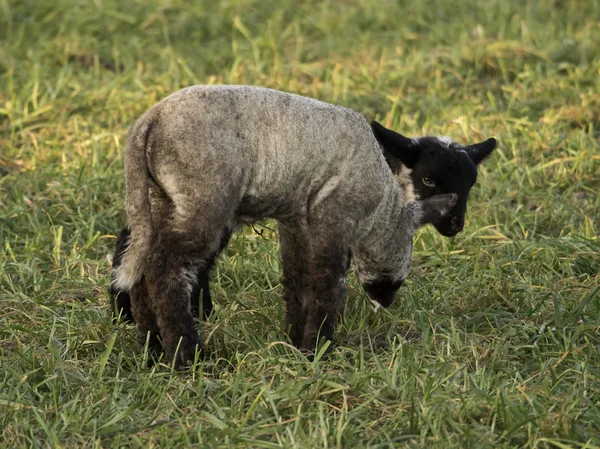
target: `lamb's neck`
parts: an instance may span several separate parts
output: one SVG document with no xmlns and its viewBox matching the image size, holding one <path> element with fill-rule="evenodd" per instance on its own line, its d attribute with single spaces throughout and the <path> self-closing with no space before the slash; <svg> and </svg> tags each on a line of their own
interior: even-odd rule
<svg viewBox="0 0 600 449">
<path fill-rule="evenodd" d="M 368 230 L 352 250 L 354 263 L 357 274 L 361 282 L 366 283 L 372 282 L 382 275 L 387 274 L 393 277 L 397 274 L 398 268 L 403 266 L 402 262 L 406 256 L 406 233 L 410 233 L 410 226 L 404 222 L 407 218 L 406 209 L 401 188 L 394 183 L 394 188 L 386 194 L 374 213 Z"/>
<path fill-rule="evenodd" d="M 361 239 L 361 246 L 369 252 L 376 254 L 385 252 L 385 249 L 394 243 L 398 225 L 401 220 L 404 213 L 405 205 L 403 190 L 397 185 L 393 185 L 383 197 L 382 200 L 371 216 L 368 227 L 364 229 L 363 235 Z"/>
</svg>

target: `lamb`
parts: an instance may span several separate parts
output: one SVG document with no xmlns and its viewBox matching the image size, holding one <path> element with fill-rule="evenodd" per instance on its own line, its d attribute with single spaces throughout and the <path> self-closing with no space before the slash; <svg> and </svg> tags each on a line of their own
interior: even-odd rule
<svg viewBox="0 0 600 449">
<path fill-rule="evenodd" d="M 372 129 L 364 118 L 355 111 L 283 92 L 248 86 L 194 86 L 174 93 L 146 112 L 128 132 L 126 156 L 126 210 L 132 235 L 113 274 L 113 284 L 119 291 L 129 291 L 141 341 L 158 350 L 160 337 L 168 355 L 179 367 L 191 363 L 200 344 L 188 302 L 199 271 L 206 270 L 227 234 L 238 227 L 270 216 L 279 222 L 286 312 L 285 325 L 293 344 L 308 352 L 314 350 L 319 335 L 331 340 L 344 288 L 351 254 L 357 274 L 371 300 L 388 307 L 410 270 L 413 230 L 427 222 L 439 223 L 458 203 L 457 193 L 436 195 L 408 202 L 381 149 L 396 155 L 408 148 L 406 166 L 415 161 L 413 147 L 432 143 L 411 140 L 375 124 Z M 481 146 L 464 151 L 479 154 Z M 461 222 L 450 223 L 457 232 Z"/>
<path fill-rule="evenodd" d="M 411 201 L 429 198 L 437 194 L 454 193 L 458 195 L 457 204 L 448 215 L 432 222 L 435 228 L 444 236 L 453 237 L 464 228 L 466 206 L 471 188 L 476 182 L 478 165 L 493 152 L 496 146 L 496 140 L 492 138 L 480 143 L 463 146 L 446 137 L 427 136 L 410 139 L 392 131 L 373 121 L 371 124 L 374 134 L 379 141 L 385 159 L 403 190 L 405 201 Z M 209 257 L 204 267 L 200 268 L 196 274 L 196 283 L 192 285 L 191 300 L 191 312 L 197 318 L 200 314 L 200 304 L 202 304 L 201 318 L 207 319 L 213 308 L 209 285 L 209 271 L 212 267 L 218 254 L 225 248 L 231 235 L 230 229 L 222 237 L 218 250 Z M 116 288 L 113 269 L 109 293 L 113 319 L 120 317 L 126 322 L 134 322 L 129 291 Z M 130 234 L 130 227 L 124 227 L 119 234 L 113 259 L 113 268 L 117 268 L 128 245 Z"/>
</svg>

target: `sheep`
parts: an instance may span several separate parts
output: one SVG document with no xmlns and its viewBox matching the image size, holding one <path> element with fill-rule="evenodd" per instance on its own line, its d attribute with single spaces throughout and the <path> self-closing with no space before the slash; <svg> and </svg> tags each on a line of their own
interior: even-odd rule
<svg viewBox="0 0 600 449">
<path fill-rule="evenodd" d="M 463 146 L 444 136 L 424 136 L 410 139 L 387 129 L 374 120 L 371 124 L 375 136 L 379 140 L 382 152 L 397 181 L 401 185 L 406 201 L 425 199 L 437 194 L 454 193 L 458 195 L 457 204 L 448 215 L 437 220 L 432 223 L 439 233 L 447 237 L 453 237 L 464 228 L 466 206 L 471 188 L 476 182 L 478 165 L 493 152 L 496 146 L 496 140 L 492 138 L 480 143 Z M 226 246 L 231 235 L 231 229 L 223 235 L 218 249 L 197 272 L 190 299 L 192 314 L 197 318 L 200 314 L 200 304 L 202 304 L 201 318 L 207 319 L 213 309 L 209 285 L 209 271 L 215 263 L 215 259 Z M 134 322 L 129 291 L 118 289 L 114 283 L 114 269 L 111 274 L 110 295 L 111 312 L 114 319 L 120 318 L 126 322 Z M 130 230 L 127 225 L 121 231 L 117 239 L 113 260 L 113 269 L 120 265 L 122 256 L 128 245 Z"/>
<path fill-rule="evenodd" d="M 407 202 L 402 186 L 395 179 L 389 163 L 397 156 L 407 168 L 416 163 L 415 147 L 423 145 L 429 152 L 432 142 L 408 139 L 375 123 L 372 129 L 362 115 L 353 110 L 274 90 L 245 86 L 192 86 L 172 94 L 145 113 L 128 132 L 125 158 L 126 178 L 126 209 L 131 235 L 118 265 L 113 268 L 113 283 L 116 291 L 129 291 L 140 342 L 148 342 L 150 348 L 159 349 L 161 343 L 178 368 L 190 364 L 201 345 L 188 304 L 199 271 L 206 271 L 230 230 L 270 217 L 279 222 L 285 306 L 285 328 L 293 344 L 306 352 L 314 351 L 319 335 L 331 341 L 339 307 L 345 291 L 345 276 L 351 260 L 370 300 L 389 307 L 410 270 L 413 230 L 427 222 L 439 223 L 459 202 L 457 193 L 441 194 Z M 478 154 L 482 147 L 466 148 L 463 155 L 474 165 L 467 153 Z M 455 220 L 447 230 L 452 233 L 462 224 Z M 381 147 L 391 154 L 387 162 Z"/>
</svg>

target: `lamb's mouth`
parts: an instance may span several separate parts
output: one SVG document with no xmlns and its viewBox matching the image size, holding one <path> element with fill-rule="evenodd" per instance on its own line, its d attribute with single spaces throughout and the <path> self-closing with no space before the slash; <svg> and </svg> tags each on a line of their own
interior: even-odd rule
<svg viewBox="0 0 600 449">
<path fill-rule="evenodd" d="M 390 306 L 394 300 L 397 292 L 404 282 L 404 278 L 393 282 L 390 278 L 362 284 L 368 296 L 372 303 L 376 302 L 377 303 L 384 307 Z"/>
</svg>

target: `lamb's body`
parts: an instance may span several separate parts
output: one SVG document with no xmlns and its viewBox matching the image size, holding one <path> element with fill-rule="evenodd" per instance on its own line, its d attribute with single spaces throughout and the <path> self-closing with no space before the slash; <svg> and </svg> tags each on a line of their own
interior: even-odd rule
<svg viewBox="0 0 600 449">
<path fill-rule="evenodd" d="M 152 176 L 175 202 L 180 216 L 185 216 L 187 209 L 195 210 L 198 203 L 214 203 L 215 194 L 222 197 L 221 212 L 229 227 L 270 217 L 283 222 L 297 224 L 306 220 L 311 211 L 327 201 L 343 201 L 345 206 L 339 211 L 327 210 L 330 220 L 342 223 L 347 220 L 351 228 L 385 198 L 387 203 L 403 203 L 402 192 L 392 181 L 392 176 L 367 121 L 355 111 L 299 96 L 262 88 L 243 86 L 195 86 L 180 91 L 166 98 L 149 111 L 132 129 L 134 134 L 149 121 L 151 128 L 147 142 L 147 163 Z M 330 213 L 341 213 L 346 220 L 339 220 Z"/>
<path fill-rule="evenodd" d="M 126 207 L 133 240 L 116 272 L 115 281 L 120 288 L 132 288 L 132 303 L 142 340 L 150 330 L 153 345 L 159 332 L 168 351 L 172 356 L 181 336 L 180 362 L 189 361 L 198 342 L 186 295 L 195 272 L 219 246 L 220 238 L 227 230 L 268 217 L 279 220 L 287 308 L 286 319 L 292 341 L 299 346 L 312 350 L 320 327 L 322 335 L 331 338 L 339 304 L 344 292 L 345 277 L 351 249 L 360 280 L 376 287 L 376 295 L 383 287 L 382 301 L 387 302 L 409 272 L 415 214 L 418 222 L 423 212 L 414 207 L 406 207 L 401 187 L 397 184 L 367 121 L 357 112 L 311 99 L 262 88 L 242 86 L 196 86 L 179 91 L 160 102 L 142 116 L 129 131 L 125 163 L 127 179 Z M 445 197 L 442 205 L 438 204 L 437 215 L 442 214 L 455 204 Z"/>
</svg>

